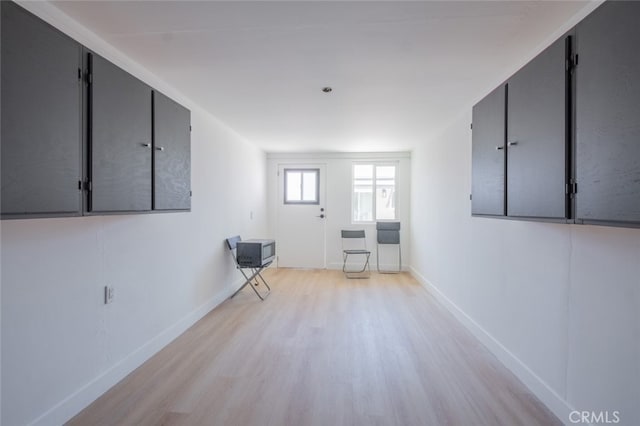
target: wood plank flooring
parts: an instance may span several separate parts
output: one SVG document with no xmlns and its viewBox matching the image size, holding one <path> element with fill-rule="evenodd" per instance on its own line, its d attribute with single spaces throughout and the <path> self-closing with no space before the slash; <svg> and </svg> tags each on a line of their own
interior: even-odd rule
<svg viewBox="0 0 640 426">
<path fill-rule="evenodd" d="M 347 280 L 340 271 L 279 269 L 267 271 L 266 276 L 272 288 L 271 296 L 261 303 L 248 287 L 232 300 L 226 301 L 70 421 L 68 425 L 290 425 L 294 426 L 313 425 L 553 425 L 562 423 L 540 402 L 423 288 L 409 274 L 391 275 L 372 274 L 371 279 Z"/>
</svg>

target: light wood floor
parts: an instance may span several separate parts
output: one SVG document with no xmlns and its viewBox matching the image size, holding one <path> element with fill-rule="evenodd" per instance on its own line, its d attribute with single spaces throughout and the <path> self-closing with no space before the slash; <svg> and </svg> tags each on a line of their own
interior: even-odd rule
<svg viewBox="0 0 640 426">
<path fill-rule="evenodd" d="M 562 424 L 539 401 L 409 275 L 374 275 L 368 280 L 346 280 L 341 272 L 281 269 L 266 272 L 273 291 L 269 298 L 261 303 L 248 287 L 232 300 L 226 301 L 70 421 L 69 425 L 322 425 L 549 425 Z"/>
</svg>

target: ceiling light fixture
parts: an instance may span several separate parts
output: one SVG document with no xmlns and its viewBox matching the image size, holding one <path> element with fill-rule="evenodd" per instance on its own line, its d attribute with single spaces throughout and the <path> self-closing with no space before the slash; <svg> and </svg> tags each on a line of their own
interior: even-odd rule
<svg viewBox="0 0 640 426">
<path fill-rule="evenodd" d="M 332 88 L 327 86 L 328 87 L 323 87 L 322 90 L 324 93 L 328 93 L 332 92 L 333 89 Z"/>
</svg>

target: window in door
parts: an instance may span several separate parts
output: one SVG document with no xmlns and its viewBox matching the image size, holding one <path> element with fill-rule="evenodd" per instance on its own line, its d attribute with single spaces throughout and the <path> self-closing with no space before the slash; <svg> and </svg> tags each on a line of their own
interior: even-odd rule
<svg viewBox="0 0 640 426">
<path fill-rule="evenodd" d="M 352 219 L 354 223 L 368 223 L 387 220 L 396 220 L 396 165 L 384 164 L 360 164 L 353 164 Z"/>
<path fill-rule="evenodd" d="M 319 169 L 284 169 L 284 204 L 319 204 Z"/>
</svg>

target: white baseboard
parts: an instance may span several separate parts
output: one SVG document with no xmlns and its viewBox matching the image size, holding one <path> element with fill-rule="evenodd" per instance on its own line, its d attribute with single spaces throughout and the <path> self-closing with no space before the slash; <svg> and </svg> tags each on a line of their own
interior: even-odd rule
<svg viewBox="0 0 640 426">
<path fill-rule="evenodd" d="M 570 413 L 575 410 L 555 391 L 550 387 L 525 364 L 461 309 L 435 286 L 414 268 L 410 267 L 411 274 L 481 342 L 486 347 L 497 357 L 499 361 L 521 380 L 530 391 L 548 407 L 550 411 L 564 423 L 568 423 Z"/>
<path fill-rule="evenodd" d="M 81 411 L 134 370 L 178 337 L 199 320 L 225 300 L 244 283 L 243 278 L 229 286 L 228 290 L 221 292 L 141 346 L 109 369 L 44 413 L 30 424 L 35 426 L 60 425 L 65 423 Z"/>
<path fill-rule="evenodd" d="M 343 263 L 334 262 L 327 265 L 327 269 L 334 270 L 342 270 L 343 266 Z M 381 269 L 386 270 L 396 270 L 398 266 L 396 262 L 396 264 L 380 264 Z M 362 267 L 362 263 L 355 263 L 347 262 L 347 268 L 351 270 L 352 269 L 357 269 Z M 374 263 L 370 263 L 372 273 L 376 271 L 375 258 L 373 262 Z M 405 266 L 403 264 L 402 270 L 406 271 L 410 270 Z"/>
</svg>

